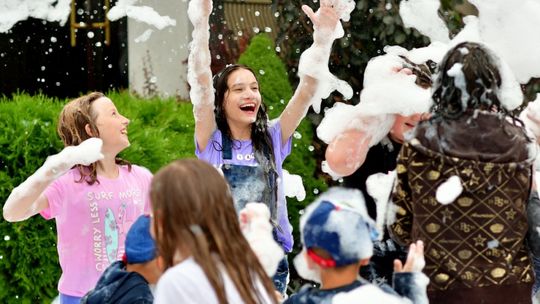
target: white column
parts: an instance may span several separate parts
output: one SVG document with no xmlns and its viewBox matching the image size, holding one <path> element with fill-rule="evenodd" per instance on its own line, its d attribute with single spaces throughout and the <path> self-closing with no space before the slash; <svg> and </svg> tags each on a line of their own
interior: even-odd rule
<svg viewBox="0 0 540 304">
<path fill-rule="evenodd" d="M 161 97 L 176 97 L 187 100 L 189 96 L 187 81 L 187 68 L 188 46 L 191 36 L 192 26 L 188 19 L 187 12 L 188 1 L 182 0 L 139 0 L 136 6 L 149 6 L 162 16 L 168 16 L 176 21 L 176 25 L 159 30 L 153 26 L 128 18 L 128 66 L 130 91 L 145 97 L 152 97 L 153 93 Z M 146 41 L 134 42 L 148 30 L 152 30 L 150 37 Z"/>
</svg>

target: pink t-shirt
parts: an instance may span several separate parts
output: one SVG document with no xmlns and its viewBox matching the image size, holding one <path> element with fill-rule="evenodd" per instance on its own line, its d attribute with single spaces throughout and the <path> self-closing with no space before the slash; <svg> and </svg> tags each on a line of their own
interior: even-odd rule
<svg viewBox="0 0 540 304">
<path fill-rule="evenodd" d="M 137 217 L 150 211 L 149 190 L 152 174 L 145 168 L 133 165 L 130 173 L 127 166 L 120 166 L 119 175 L 116 179 L 109 179 L 98 176 L 99 182 L 89 186 L 86 182 L 76 183 L 79 179 L 80 175 L 77 169 L 72 169 L 52 183 L 45 191 L 50 206 L 39 213 L 46 219 L 56 218 L 57 235 L 58 241 L 57 246 L 62 273 L 58 286 L 59 291 L 64 294 L 81 297 L 94 287 L 103 271 L 113 262 L 121 258 L 124 252 L 124 241 L 128 230 Z"/>
</svg>

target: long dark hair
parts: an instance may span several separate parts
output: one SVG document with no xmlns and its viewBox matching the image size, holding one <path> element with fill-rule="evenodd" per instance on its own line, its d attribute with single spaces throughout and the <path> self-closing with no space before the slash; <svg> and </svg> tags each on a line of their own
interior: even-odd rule
<svg viewBox="0 0 540 304">
<path fill-rule="evenodd" d="M 499 92 L 501 84 L 501 76 L 495 60 L 485 47 L 477 43 L 469 42 L 463 42 L 452 48 L 445 56 L 440 64 L 439 74 L 435 82 L 434 89 L 432 96 L 434 103 L 432 110 L 436 116 L 441 116 L 444 118 L 455 119 L 459 117 L 464 113 L 473 110 L 484 110 L 489 111 L 495 109 L 505 116 L 510 114 L 502 105 L 497 94 Z M 455 64 L 462 64 L 461 70 L 464 78 L 465 93 L 456 83 L 456 77 L 448 75 L 448 71 L 453 68 Z"/>
<path fill-rule="evenodd" d="M 251 126 L 251 137 L 256 159 L 263 168 L 266 173 L 270 170 L 275 170 L 275 161 L 271 139 L 268 129 L 268 117 L 266 107 L 261 95 L 261 104 L 256 116 L 256 120 Z M 233 140 L 226 116 L 224 103 L 225 99 L 225 95 L 229 89 L 228 84 L 229 77 L 235 70 L 244 69 L 250 71 L 256 79 L 256 75 L 251 68 L 240 64 L 233 64 L 227 66 L 213 77 L 213 84 L 215 91 L 215 118 L 218 129 L 226 136 Z M 263 156 L 267 154 L 270 160 Z"/>
<path fill-rule="evenodd" d="M 227 303 L 224 282 L 219 270 L 220 263 L 226 270 L 244 302 L 252 304 L 263 303 L 265 298 L 260 292 L 261 285 L 272 302 L 275 302 L 272 284 L 241 231 L 231 195 L 226 181 L 214 167 L 203 161 L 196 159 L 182 159 L 174 162 L 159 170 L 153 178 L 150 193 L 154 218 L 154 229 L 158 251 L 163 258 L 166 269 L 176 265 L 178 253 L 183 257 L 191 256 L 203 270 L 217 296 L 219 303 Z"/>
<path fill-rule="evenodd" d="M 92 92 L 73 100 L 64 106 L 59 116 L 57 131 L 65 146 L 77 146 L 85 140 L 91 137 L 86 131 L 85 126 L 88 124 L 91 130 L 99 138 L 99 131 L 96 124 L 97 116 L 92 107 L 94 101 L 105 96 L 102 92 Z M 80 174 L 80 178 L 77 182 L 79 183 L 84 181 L 91 185 L 98 182 L 97 175 L 97 161 L 87 166 L 77 165 L 76 166 Z M 116 156 L 115 161 L 117 165 L 127 165 L 129 172 L 131 169 L 131 163 Z"/>
</svg>

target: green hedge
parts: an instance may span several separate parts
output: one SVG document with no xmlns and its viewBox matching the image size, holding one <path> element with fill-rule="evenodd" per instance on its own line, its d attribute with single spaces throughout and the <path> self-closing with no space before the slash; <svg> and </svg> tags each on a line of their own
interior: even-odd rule
<svg viewBox="0 0 540 304">
<path fill-rule="evenodd" d="M 45 221 L 38 215 L 28 220 L 18 223 L 10 223 L 0 220 L 0 303 L 20 302 L 25 303 L 48 302 L 57 295 L 57 287 L 60 271 L 56 249 L 56 233 L 54 221 Z M 0 202 L 4 203 L 12 189 L 23 181 L 42 165 L 47 156 L 59 152 L 63 146 L 56 133 L 56 124 L 58 115 L 65 101 L 38 96 L 17 95 L 12 98 L 0 99 L 0 190 Z M 129 130 L 132 145 L 120 155 L 133 163 L 142 165 L 154 172 L 162 166 L 177 158 L 193 157 L 194 146 L 193 135 L 194 124 L 191 103 L 178 103 L 173 100 L 140 100 L 132 97 L 125 93 L 112 93 L 108 96 L 114 101 L 120 112 L 131 119 Z"/>
</svg>

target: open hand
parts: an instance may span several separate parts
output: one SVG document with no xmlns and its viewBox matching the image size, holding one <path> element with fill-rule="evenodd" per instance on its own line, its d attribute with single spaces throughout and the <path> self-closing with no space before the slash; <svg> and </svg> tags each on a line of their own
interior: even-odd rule
<svg viewBox="0 0 540 304">
<path fill-rule="evenodd" d="M 314 30 L 321 30 L 327 32 L 333 32 L 339 20 L 339 17 L 336 8 L 333 4 L 333 0 L 321 0 L 321 6 L 316 14 L 309 6 L 305 5 L 302 6 L 302 9 L 314 25 Z"/>
<path fill-rule="evenodd" d="M 409 248 L 407 259 L 404 266 L 399 259 L 394 260 L 394 272 L 421 272 L 425 265 L 424 254 L 424 246 L 423 242 L 419 240 L 415 243 L 412 243 Z"/>
<path fill-rule="evenodd" d="M 93 137 L 84 141 L 77 146 L 73 146 L 67 147 L 60 153 L 62 157 L 64 162 L 72 166 L 79 164 L 87 166 L 95 162 L 104 158 L 104 156 L 101 152 L 102 147 L 103 143 L 100 138 Z"/>
</svg>

